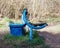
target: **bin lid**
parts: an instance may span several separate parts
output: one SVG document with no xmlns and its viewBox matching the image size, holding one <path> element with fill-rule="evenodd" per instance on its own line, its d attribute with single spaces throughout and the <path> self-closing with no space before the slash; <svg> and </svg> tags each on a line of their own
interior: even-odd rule
<svg viewBox="0 0 60 48">
<path fill-rule="evenodd" d="M 16 24 L 13 23 L 9 24 L 9 27 L 20 27 L 18 28 L 23 27 L 26 25 L 24 24 Z"/>
</svg>

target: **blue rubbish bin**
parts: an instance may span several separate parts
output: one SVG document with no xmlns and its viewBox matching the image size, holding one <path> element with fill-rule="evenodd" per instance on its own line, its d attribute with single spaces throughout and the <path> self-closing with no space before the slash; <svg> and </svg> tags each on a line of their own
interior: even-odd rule
<svg viewBox="0 0 60 48">
<path fill-rule="evenodd" d="M 10 23 L 9 25 L 10 29 L 10 33 L 15 36 L 22 36 L 24 32 L 23 29 L 25 28 L 22 28 L 26 25 L 24 24 L 18 24 Z"/>
</svg>

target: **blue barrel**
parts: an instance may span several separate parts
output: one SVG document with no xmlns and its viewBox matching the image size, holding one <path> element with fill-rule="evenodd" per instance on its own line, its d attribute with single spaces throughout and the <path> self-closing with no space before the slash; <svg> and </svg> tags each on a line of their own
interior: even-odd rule
<svg viewBox="0 0 60 48">
<path fill-rule="evenodd" d="M 10 23 L 9 25 L 10 29 L 10 33 L 15 36 L 22 36 L 24 32 L 23 29 L 25 28 L 22 28 L 26 25 L 24 24 L 16 24 Z"/>
</svg>

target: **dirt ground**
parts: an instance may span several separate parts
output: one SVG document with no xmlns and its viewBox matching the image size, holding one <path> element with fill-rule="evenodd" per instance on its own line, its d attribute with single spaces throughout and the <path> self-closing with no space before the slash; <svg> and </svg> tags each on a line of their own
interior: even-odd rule
<svg viewBox="0 0 60 48">
<path fill-rule="evenodd" d="M 48 44 L 50 48 L 60 48 L 60 24 L 58 25 L 52 26 L 48 26 L 45 28 L 40 30 L 39 35 L 43 37 L 46 43 L 47 44 Z"/>
<path fill-rule="evenodd" d="M 45 28 L 38 31 L 40 32 L 38 32 L 40 36 L 44 39 L 46 43 L 49 47 L 50 48 L 60 48 L 60 24 L 58 25 L 52 26 L 48 26 Z M 5 29 L 7 28 L 0 28 L 0 36 L 1 34 L 0 39 L 0 46 L 2 46 L 4 47 L 0 47 L 1 48 L 12 48 L 12 46 L 8 47 L 10 46 L 5 47 L 4 41 L 2 38 L 2 37 L 4 34 L 9 33 L 9 28 Z M 40 47 L 39 46 L 39 48 L 40 48 Z M 4 46 L 3 46 L 3 45 L 4 45 Z"/>
</svg>

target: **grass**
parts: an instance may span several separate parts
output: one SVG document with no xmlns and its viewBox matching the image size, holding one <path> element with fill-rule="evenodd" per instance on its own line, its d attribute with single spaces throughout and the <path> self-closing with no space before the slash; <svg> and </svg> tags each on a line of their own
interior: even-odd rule
<svg viewBox="0 0 60 48">
<path fill-rule="evenodd" d="M 41 47 L 41 45 L 44 46 L 45 46 L 45 41 L 41 38 L 40 37 L 36 31 L 33 31 L 33 40 L 29 42 L 31 46 L 33 46 L 40 45 Z"/>
<path fill-rule="evenodd" d="M 8 27 L 9 23 L 12 22 L 18 24 L 22 24 L 22 20 L 18 20 L 10 19 L 6 17 L 4 18 L 0 21 L 0 28 L 3 28 Z M 7 25 L 6 26 L 6 24 L 7 24 Z"/>
<path fill-rule="evenodd" d="M 16 45 L 16 47 L 19 43 L 19 45 L 23 45 L 26 46 L 27 44 L 27 48 L 29 46 L 34 47 L 35 46 L 36 47 L 38 45 L 42 46 L 40 45 L 44 46 L 45 45 L 45 41 L 42 39 L 40 37 L 35 30 L 33 33 L 33 40 L 31 42 L 29 39 L 29 34 L 27 33 L 26 35 L 22 36 L 14 36 L 10 34 L 4 35 L 4 38 L 3 38 L 6 42 L 7 45 L 14 45 L 12 46 Z"/>
<path fill-rule="evenodd" d="M 48 22 L 46 23 L 50 23 L 53 22 L 51 23 L 56 22 L 60 22 L 60 18 L 51 18 L 47 19 L 44 19 Z"/>
<path fill-rule="evenodd" d="M 3 24 L 5 23 L 6 24 L 10 22 L 13 22 L 17 24 L 23 24 L 22 20 L 21 19 L 19 20 L 9 19 L 6 17 L 1 20 L 3 21 L 0 21 L 0 28 L 2 28 L 7 27 Z M 46 21 L 48 23 L 60 22 L 60 18 L 51 18 L 43 20 Z M 41 18 L 41 20 L 42 20 L 42 19 Z M 7 24 L 7 26 L 8 26 L 8 25 Z"/>
<path fill-rule="evenodd" d="M 6 26 L 4 25 L 2 25 L 4 24 L 0 22 L 0 28 L 6 28 Z"/>
</svg>

